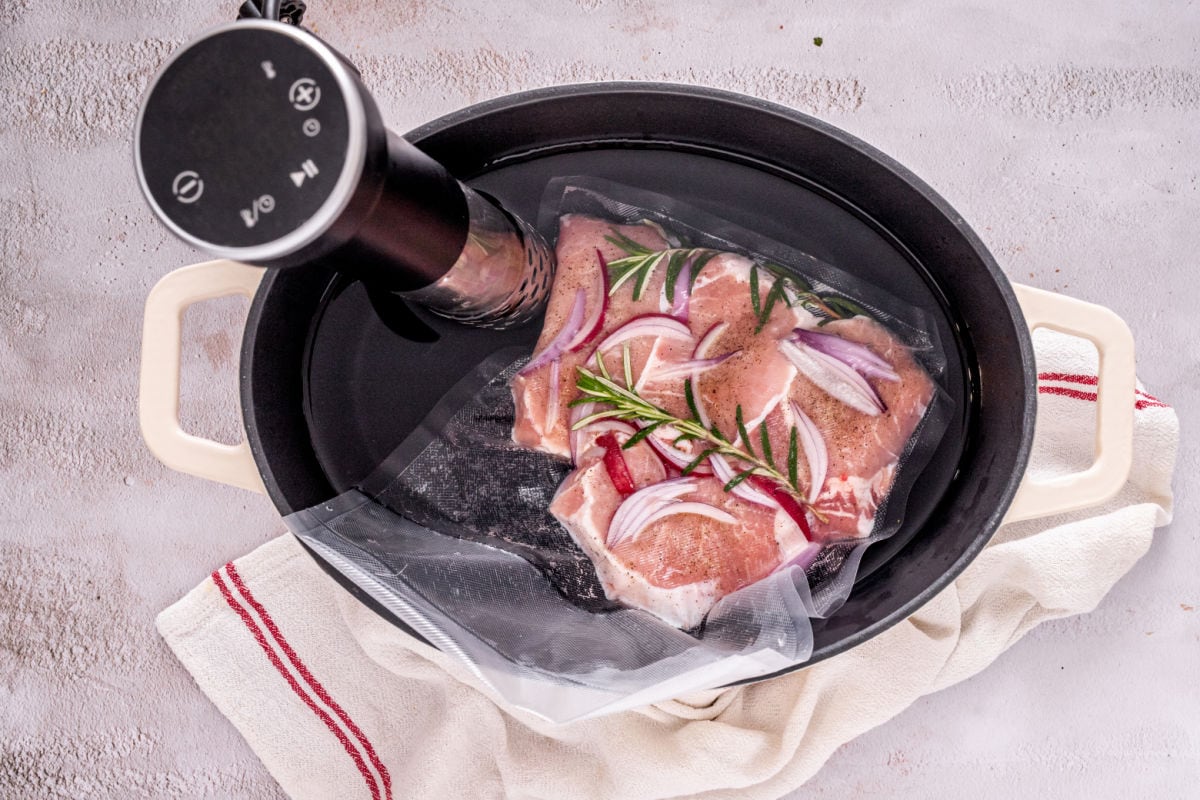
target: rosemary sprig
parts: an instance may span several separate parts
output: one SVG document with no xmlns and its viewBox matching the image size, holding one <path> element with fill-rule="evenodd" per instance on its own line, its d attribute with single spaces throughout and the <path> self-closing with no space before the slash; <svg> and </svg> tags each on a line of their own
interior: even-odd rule
<svg viewBox="0 0 1200 800">
<path fill-rule="evenodd" d="M 666 262 L 667 268 L 664 284 L 664 294 L 669 298 L 673 297 L 676 283 L 685 265 L 691 263 L 689 283 L 689 292 L 700 271 L 719 251 L 706 248 L 693 248 L 677 247 L 660 250 L 653 250 L 644 246 L 627 236 L 614 229 L 604 238 L 626 253 L 625 257 L 608 262 L 611 278 L 610 297 L 626 282 L 633 281 L 633 300 L 640 300 L 651 275 Z"/>
<path fill-rule="evenodd" d="M 755 333 L 760 332 L 769 320 L 772 312 L 780 300 L 790 308 L 797 302 L 809 311 L 823 318 L 817 325 L 822 326 L 831 321 L 860 315 L 871 316 L 869 311 L 854 301 L 832 292 L 822 294 L 815 291 L 811 285 L 801 277 L 776 264 L 765 262 L 755 262 L 751 269 L 750 281 L 751 305 L 758 320 Z M 760 270 L 773 280 L 765 298 L 760 298 Z"/>
<path fill-rule="evenodd" d="M 835 293 L 819 293 L 804 279 L 779 265 L 764 261 L 753 261 L 749 277 L 750 304 L 757 320 L 756 334 L 764 328 L 777 304 L 781 301 L 790 308 L 798 301 L 805 309 L 823 318 L 818 324 L 822 326 L 831 321 L 861 315 L 870 316 L 870 312 L 856 302 Z M 685 266 L 690 262 L 689 293 L 702 269 L 721 252 L 711 248 L 672 247 L 654 251 L 614 229 L 610 229 L 611 235 L 604 236 L 606 240 L 626 253 L 625 257 L 608 262 L 611 277 L 610 296 L 614 296 L 621 286 L 632 281 L 634 301 L 640 300 L 652 274 L 666 263 L 666 271 L 663 290 L 668 300 L 674 297 L 676 283 Z M 760 288 L 764 279 L 771 281 L 765 299 Z"/>
<path fill-rule="evenodd" d="M 688 419 L 682 419 L 643 398 L 628 380 L 625 387 L 614 381 L 601 358 L 595 373 L 582 366 L 577 367 L 577 387 L 583 396 L 571 402 L 572 407 L 588 403 L 600 403 L 608 406 L 581 419 L 572 427 L 575 431 L 602 419 L 618 419 L 647 425 L 623 445 L 628 448 L 648 435 L 649 429 L 667 425 L 679 432 L 674 444 L 690 441 L 702 442 L 706 447 L 681 471 L 686 476 L 712 455 L 727 456 L 747 465 L 722 487 L 728 492 L 752 476 L 760 476 L 775 483 L 825 523 L 825 518 L 807 503 L 798 486 L 795 463 L 796 455 L 796 434 L 794 428 L 790 437 L 788 476 L 779 471 L 772 461 L 769 440 L 763 427 L 762 433 L 763 457 L 756 455 L 744 425 L 742 408 L 738 406 L 736 413 L 741 446 L 732 443 L 715 425 L 706 426 L 700 421 L 691 380 L 685 381 L 685 394 L 692 417 Z"/>
</svg>

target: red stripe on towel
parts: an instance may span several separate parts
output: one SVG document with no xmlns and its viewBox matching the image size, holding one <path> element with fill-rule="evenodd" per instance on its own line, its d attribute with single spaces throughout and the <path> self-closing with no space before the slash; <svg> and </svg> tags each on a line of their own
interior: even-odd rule
<svg viewBox="0 0 1200 800">
<path fill-rule="evenodd" d="M 225 568 L 234 585 L 248 604 L 258 613 L 267 629 L 293 666 L 312 690 L 337 716 L 367 753 L 368 757 L 382 779 L 386 800 L 392 799 L 390 776 L 371 743 L 364 733 L 342 708 L 331 697 L 323 686 L 312 674 L 282 634 L 272 617 L 247 588 L 247 587 L 231 561 Z"/>
<path fill-rule="evenodd" d="M 1054 381 L 1080 384 L 1090 386 L 1098 386 L 1098 376 L 1080 374 L 1053 372 L 1043 372 L 1038 375 L 1039 381 Z M 1085 392 L 1061 387 L 1054 387 L 1040 386 L 1038 392 L 1071 397 L 1076 399 L 1096 401 L 1096 393 Z M 1135 393 L 1139 396 L 1134 407 L 1139 410 L 1146 408 L 1170 408 L 1169 404 L 1165 403 L 1158 398 L 1138 388 Z"/>
<path fill-rule="evenodd" d="M 1038 391 L 1042 394 L 1048 394 L 1068 397 L 1074 399 L 1094 402 L 1098 399 L 1096 393 L 1055 386 L 1040 386 Z M 1135 403 L 1135 409 L 1140 410 L 1147 408 L 1169 408 L 1170 406 L 1162 402 L 1138 398 Z"/>
<path fill-rule="evenodd" d="M 1055 372 L 1045 372 L 1038 375 L 1038 379 L 1042 381 L 1058 381 L 1078 383 L 1095 386 L 1098 382 L 1097 376 Z"/>
<path fill-rule="evenodd" d="M 1097 401 L 1097 394 L 1093 392 L 1086 392 L 1068 388 L 1052 386 L 1040 386 L 1038 392 L 1044 394 L 1058 395 L 1086 401 Z"/>
<path fill-rule="evenodd" d="M 296 695 L 302 700 L 336 737 L 351 758 L 362 775 L 374 800 L 379 800 L 380 794 L 375 778 L 371 773 L 358 750 L 332 718 L 316 704 L 282 662 L 250 614 L 234 597 L 217 570 L 212 573 L 211 578 L 232 610 L 240 617 L 271 663 L 286 681 Z M 233 564 L 226 564 L 227 569 Z"/>
</svg>

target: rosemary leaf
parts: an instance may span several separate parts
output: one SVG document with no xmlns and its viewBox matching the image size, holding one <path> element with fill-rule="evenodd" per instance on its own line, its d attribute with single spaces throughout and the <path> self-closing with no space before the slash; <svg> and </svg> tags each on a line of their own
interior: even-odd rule
<svg viewBox="0 0 1200 800">
<path fill-rule="evenodd" d="M 759 318 L 759 322 L 755 330 L 756 334 L 760 332 L 768 321 L 774 306 L 783 294 L 783 290 L 785 278 L 779 277 L 772 286 L 766 298 L 762 312 Z"/>
<path fill-rule="evenodd" d="M 610 229 L 613 235 L 603 237 L 610 243 L 620 248 L 627 253 L 631 255 L 645 255 L 654 252 L 622 233 L 614 229 Z"/>
<path fill-rule="evenodd" d="M 753 455 L 752 441 L 745 426 L 742 406 L 739 404 L 736 408 L 736 423 L 738 432 L 747 451 Z"/>
<path fill-rule="evenodd" d="M 751 468 L 744 470 L 724 484 L 723 490 L 727 492 L 731 490 L 755 473 L 756 468 Z"/>
<path fill-rule="evenodd" d="M 664 285 L 664 295 L 670 303 L 674 299 L 675 286 L 679 275 L 688 257 L 688 251 L 678 250 L 672 254 L 669 260 Z"/>
<path fill-rule="evenodd" d="M 710 430 L 714 437 L 722 442 L 729 443 L 729 439 L 720 431 L 715 422 L 710 425 Z"/>
<path fill-rule="evenodd" d="M 842 304 L 842 298 L 835 295 L 827 295 L 823 296 L 819 296 L 819 302 L 823 305 L 827 315 L 831 312 L 837 319 L 845 316 L 847 310 Z"/>
<path fill-rule="evenodd" d="M 622 449 L 628 449 L 645 439 L 648 436 L 656 429 L 667 422 L 667 420 L 660 420 L 640 429 L 635 433 L 622 445 Z"/>
<path fill-rule="evenodd" d="M 582 387 L 581 385 L 580 389 L 586 396 L 579 399 L 585 402 L 603 402 L 609 395 L 608 391 L 602 388 Z"/>
<path fill-rule="evenodd" d="M 759 428 L 764 460 L 771 464 L 774 461 L 768 432 L 765 421 Z"/>
<path fill-rule="evenodd" d="M 823 298 L 825 303 L 836 311 L 843 315 L 843 318 L 859 315 L 870 316 L 869 311 L 859 304 L 847 298 L 836 296 L 828 296 Z"/>
<path fill-rule="evenodd" d="M 770 315 L 774 307 L 779 300 L 783 300 L 790 305 L 790 302 L 786 300 L 786 295 L 787 277 L 780 277 L 773 286 L 768 301 L 767 309 L 764 317 L 763 324 L 769 321 Z"/>
<path fill-rule="evenodd" d="M 610 264 L 610 270 L 620 273 L 613 281 L 609 291 L 610 296 L 614 296 L 617 290 L 635 274 L 639 271 L 643 259 L 639 259 L 632 261 L 615 261 Z"/>
<path fill-rule="evenodd" d="M 636 301 L 640 300 L 650 276 L 653 272 L 667 255 L 668 251 L 663 251 L 652 257 L 648 255 L 644 264 L 641 268 L 633 290 L 633 300 Z"/>
<path fill-rule="evenodd" d="M 692 473 L 705 460 L 710 456 L 718 451 L 718 448 L 708 448 L 700 453 L 697 457 L 687 464 L 681 471 L 681 476 L 686 476 Z"/>
<path fill-rule="evenodd" d="M 602 354 L 597 353 L 596 358 L 598 369 L 601 376 L 610 383 L 612 383 L 612 379 L 607 369 L 604 358 Z"/>
<path fill-rule="evenodd" d="M 768 272 L 773 278 L 786 277 L 790 275 L 790 272 L 784 267 L 774 262 L 766 261 L 762 261 L 762 268 Z"/>
<path fill-rule="evenodd" d="M 764 265 L 775 277 L 775 283 L 779 285 L 779 299 L 783 301 L 788 308 L 792 308 L 792 298 L 787 296 L 787 288 L 790 284 L 792 288 L 796 288 L 798 284 L 804 283 L 803 279 L 798 278 L 779 264 L 768 263 Z"/>
<path fill-rule="evenodd" d="M 756 317 L 761 319 L 759 290 L 759 280 L 758 273 L 759 269 L 757 264 L 753 264 L 750 271 L 749 280 L 749 288 L 752 308 Z"/>
<path fill-rule="evenodd" d="M 691 378 L 687 378 L 684 383 L 685 389 L 685 396 L 688 407 L 693 419 L 699 422 L 700 416 L 696 403 L 694 395 L 694 391 Z"/>
<path fill-rule="evenodd" d="M 710 261 L 720 253 L 715 250 L 709 250 L 697 251 L 692 251 L 700 253 L 693 263 L 691 271 L 689 287 L 689 294 L 700 272 L 707 264 Z"/>
<path fill-rule="evenodd" d="M 622 360 L 626 387 L 632 388 L 634 386 L 631 361 L 631 351 L 628 343 L 623 345 Z"/>
<path fill-rule="evenodd" d="M 566 405 L 569 407 L 576 407 L 595 402 L 595 395 L 591 395 L 593 396 L 581 397 L 571 401 Z"/>
<path fill-rule="evenodd" d="M 790 434 L 787 461 L 788 479 L 793 488 L 798 490 L 797 465 L 797 429 L 793 425 Z"/>
</svg>

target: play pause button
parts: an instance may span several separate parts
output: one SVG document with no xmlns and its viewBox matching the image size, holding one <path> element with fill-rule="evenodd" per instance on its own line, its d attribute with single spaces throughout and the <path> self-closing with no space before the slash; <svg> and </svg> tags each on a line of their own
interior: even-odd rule
<svg viewBox="0 0 1200 800">
<path fill-rule="evenodd" d="M 302 164 L 300 170 L 294 171 L 290 173 L 290 178 L 296 187 L 300 187 L 306 178 L 313 178 L 320 172 L 311 159 L 307 159 Z"/>
</svg>

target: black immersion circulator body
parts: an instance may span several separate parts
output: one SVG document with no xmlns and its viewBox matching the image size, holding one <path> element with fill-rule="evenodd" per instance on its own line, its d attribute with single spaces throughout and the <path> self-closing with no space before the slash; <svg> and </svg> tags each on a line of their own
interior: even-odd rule
<svg viewBox="0 0 1200 800">
<path fill-rule="evenodd" d="M 462 184 L 438 163 L 384 127 L 378 108 L 354 69 L 342 56 L 310 32 L 282 23 L 250 20 L 223 26 L 188 44 L 165 65 L 147 93 L 136 130 L 135 157 L 140 184 L 154 211 L 178 237 L 215 255 L 262 266 L 288 268 L 320 261 L 364 279 L 372 288 L 404 293 L 445 315 L 480 324 L 511 324 L 534 314 L 547 292 L 552 265 L 545 243 L 527 226 Z"/>
</svg>

